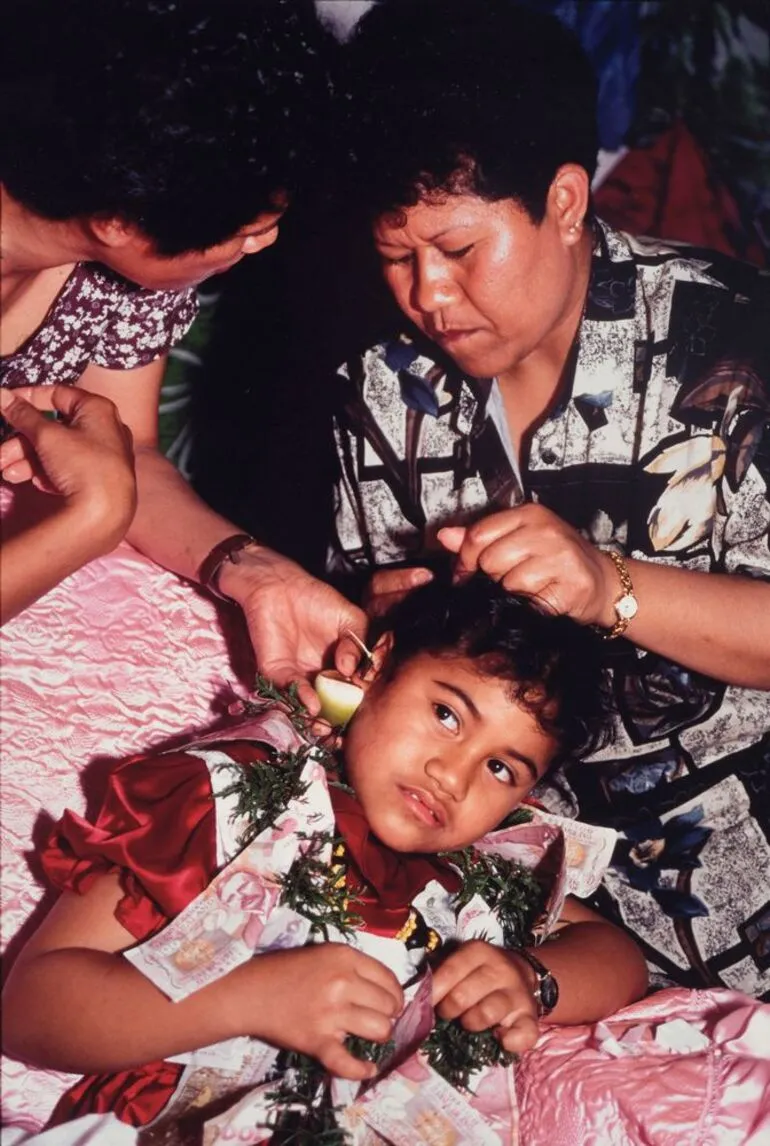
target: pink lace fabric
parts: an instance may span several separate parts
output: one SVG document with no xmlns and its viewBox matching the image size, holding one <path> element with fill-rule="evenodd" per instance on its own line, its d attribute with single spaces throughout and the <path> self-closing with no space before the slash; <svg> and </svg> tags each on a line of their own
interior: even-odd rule
<svg viewBox="0 0 770 1146">
<path fill-rule="evenodd" d="M 222 621 L 235 631 L 239 623 L 235 610 L 223 609 L 221 617 L 212 600 L 123 544 L 113 553 L 86 566 L 4 627 L 0 639 L 2 670 L 0 681 L 2 768 L 1 844 L 2 848 L 2 939 L 6 968 L 52 901 L 35 860 L 35 851 L 66 807 L 81 813 L 99 796 L 110 763 L 151 746 L 171 746 L 220 722 L 235 685 L 242 694 L 250 688 L 254 672 L 245 636 L 225 636 Z M 29 1068 L 4 1059 L 2 1077 L 3 1124 L 32 1131 L 43 1125 L 72 1077 Z M 11 498 L 6 487 L 2 508 L 7 512 Z"/>
</svg>

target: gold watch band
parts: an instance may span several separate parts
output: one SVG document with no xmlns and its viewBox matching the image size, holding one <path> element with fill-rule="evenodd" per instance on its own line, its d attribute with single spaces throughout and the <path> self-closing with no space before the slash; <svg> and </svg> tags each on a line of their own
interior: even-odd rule
<svg viewBox="0 0 770 1146">
<path fill-rule="evenodd" d="M 638 607 L 638 603 L 635 596 L 633 583 L 624 558 L 617 550 L 608 549 L 604 551 L 614 564 L 618 574 L 622 590 L 621 596 L 614 603 L 617 615 L 617 619 L 612 627 L 604 632 L 604 639 L 609 640 L 615 639 L 625 633 L 630 621 L 636 614 Z"/>
</svg>

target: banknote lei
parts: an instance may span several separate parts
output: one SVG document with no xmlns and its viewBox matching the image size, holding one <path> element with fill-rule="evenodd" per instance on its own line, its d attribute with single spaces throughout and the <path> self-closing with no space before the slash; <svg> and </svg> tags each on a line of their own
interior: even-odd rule
<svg viewBox="0 0 770 1146">
<path fill-rule="evenodd" d="M 282 752 L 273 750 L 269 761 L 238 768 L 236 779 L 219 794 L 235 798 L 235 816 L 247 825 L 240 839 L 244 846 L 278 819 L 292 799 L 301 799 L 306 788 L 299 775 L 310 751 L 328 772 L 329 784 L 351 790 L 340 770 L 340 759 L 326 741 L 312 734 L 312 722 L 293 685 L 284 691 L 258 675 L 254 700 L 238 701 L 237 710 L 247 716 L 257 716 L 267 704 L 280 706 L 307 744 L 296 751 Z M 508 949 L 531 943 L 531 929 L 543 905 L 543 891 L 531 871 L 517 863 L 470 848 L 443 854 L 459 871 L 464 882 L 454 904 L 458 911 L 478 893 L 496 914 Z M 314 1059 L 295 1051 L 283 1051 L 276 1062 L 276 1089 L 270 1096 L 276 1110 L 272 1141 L 277 1146 L 302 1146 L 321 1143 L 330 1146 L 345 1146 L 346 1132 L 338 1124 L 330 1098 L 327 1073 Z M 318 835 L 281 878 L 281 901 L 309 919 L 312 931 L 326 936 L 329 926 L 346 934 L 361 924 L 354 901 L 334 865 L 318 859 L 325 843 L 340 841 Z M 509 1065 L 516 1057 L 503 1049 L 492 1031 L 468 1032 L 458 1022 L 439 1019 L 421 1048 L 433 1068 L 452 1085 L 467 1090 L 471 1075 L 482 1066 Z M 392 1049 L 390 1043 L 380 1044 L 351 1035 L 345 1044 L 356 1057 L 378 1064 L 387 1060 Z M 526 809 L 517 809 L 501 827 L 528 821 L 532 817 Z"/>
</svg>

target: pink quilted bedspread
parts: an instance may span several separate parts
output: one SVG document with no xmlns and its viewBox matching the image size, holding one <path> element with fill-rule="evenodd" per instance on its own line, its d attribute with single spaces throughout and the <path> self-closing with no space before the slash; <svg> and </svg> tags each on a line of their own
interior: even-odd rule
<svg viewBox="0 0 770 1146">
<path fill-rule="evenodd" d="M 215 727 L 234 691 L 247 692 L 254 675 L 247 641 L 235 636 L 236 622 L 226 606 L 220 616 L 214 603 L 188 584 L 153 565 L 126 544 L 82 569 L 1 630 L 0 710 L 2 745 L 2 939 L 7 965 L 48 903 L 35 863 L 34 849 L 66 807 L 81 811 L 98 798 L 108 764 L 134 752 L 184 739 L 187 732 Z M 2 1067 L 3 1123 L 34 1129 L 43 1124 L 68 1080 L 63 1076 L 34 1071 L 6 1060 Z M 223 621 L 233 634 L 223 636 Z"/>
<path fill-rule="evenodd" d="M 2 938 L 8 962 L 48 904 L 34 859 L 34 848 L 66 806 L 81 811 L 97 798 L 109 763 L 132 752 L 180 741 L 190 731 L 210 728 L 220 721 L 233 691 L 245 692 L 253 678 L 253 664 L 235 617 L 125 545 L 83 569 L 2 630 Z M 517 1084 L 521 1105 L 521 1142 L 527 1146 L 705 1146 L 768 1146 L 770 1132 L 770 1010 L 730 991 L 699 992 L 666 992 L 625 1011 L 603 1026 L 549 1030 L 518 1069 Z M 34 1131 L 44 1123 L 68 1078 L 5 1061 L 2 1086 L 4 1124 Z M 665 1024 L 674 1019 L 687 1020 L 676 1029 Z"/>
</svg>

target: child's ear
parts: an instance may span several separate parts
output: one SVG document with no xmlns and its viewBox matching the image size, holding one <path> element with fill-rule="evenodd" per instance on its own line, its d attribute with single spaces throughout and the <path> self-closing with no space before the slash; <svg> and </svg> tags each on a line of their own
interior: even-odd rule
<svg viewBox="0 0 770 1146">
<path fill-rule="evenodd" d="M 371 651 L 371 655 L 362 659 L 351 680 L 365 691 L 378 679 L 393 646 L 393 636 L 391 632 L 385 632 L 380 637 Z"/>
<path fill-rule="evenodd" d="M 370 688 L 379 678 L 393 644 L 392 633 L 386 633 L 377 642 L 372 651 L 366 650 L 355 672 L 349 678 L 337 670 L 324 670 L 316 676 L 314 684 L 321 705 L 319 717 L 338 729 L 344 728 L 352 718 Z"/>
</svg>

